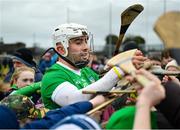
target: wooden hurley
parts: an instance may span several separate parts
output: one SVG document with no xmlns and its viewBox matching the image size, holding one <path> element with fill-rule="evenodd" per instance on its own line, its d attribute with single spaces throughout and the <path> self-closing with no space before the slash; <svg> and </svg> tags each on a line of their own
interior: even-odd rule
<svg viewBox="0 0 180 130">
<path fill-rule="evenodd" d="M 132 61 L 132 59 L 134 55 L 137 50 L 138 49 L 131 49 L 133 50 L 126 51 L 115 56 L 110 59 L 107 63 L 107 65 L 112 66 L 119 66 L 122 70 L 128 74 L 132 75 L 140 84 L 144 86 L 150 82 L 148 79 L 141 75 L 136 75 L 135 73 L 136 69 L 133 64 Z"/>
<path fill-rule="evenodd" d="M 90 115 L 99 110 L 105 107 L 106 106 L 107 106 L 117 99 L 119 96 L 116 96 L 114 97 L 100 105 L 86 113 L 88 115 Z"/>
<path fill-rule="evenodd" d="M 105 91 L 101 91 L 89 90 L 85 90 L 81 92 L 84 94 L 116 94 L 129 93 L 134 93 L 137 91 L 135 90 L 119 90 Z"/>
<path fill-rule="evenodd" d="M 165 45 L 166 48 L 180 48 L 180 11 L 170 11 L 172 12 L 168 12 L 159 17 L 157 21 L 155 23 L 154 29 L 155 31 L 161 39 Z"/>
<path fill-rule="evenodd" d="M 122 96 L 122 95 L 126 93 L 122 93 L 122 94 L 115 95 L 114 97 L 105 102 L 98 106 L 86 113 L 88 115 L 90 115 L 99 110 L 109 105 L 118 98 Z M 132 86 L 130 87 L 125 90 L 122 91 L 132 91 L 133 88 L 134 90 L 134 86 Z"/>
<path fill-rule="evenodd" d="M 180 75 L 180 71 L 171 71 L 165 70 L 161 68 L 157 68 L 157 69 L 154 67 L 155 68 L 151 67 L 153 68 L 149 70 L 150 72 L 156 75 L 170 75 L 175 76 Z"/>
<path fill-rule="evenodd" d="M 177 62 L 180 66 L 180 11 L 170 11 L 172 12 L 168 12 L 159 17 L 157 21 L 155 23 L 154 29 L 155 31 L 163 42 L 166 48 L 170 50 L 171 56 L 176 59 Z"/>
<path fill-rule="evenodd" d="M 129 6 L 127 9 L 122 12 L 121 17 L 121 25 L 118 39 L 116 43 L 116 45 L 114 55 L 117 55 L 119 53 L 119 49 L 122 42 L 124 36 L 127 30 L 130 25 L 139 14 L 143 11 L 144 7 L 142 5 L 138 4 L 134 4 L 134 5 Z"/>
<path fill-rule="evenodd" d="M 132 59 L 134 55 L 137 50 L 138 49 L 132 49 L 134 50 L 130 50 L 119 54 L 110 59 L 107 63 L 108 66 L 118 66 L 124 71 L 127 73 L 132 75 L 140 84 L 144 86 L 145 85 L 149 83 L 150 81 L 148 79 L 141 75 L 136 75 L 135 72 L 136 68 L 134 67 L 132 63 Z M 118 95 L 117 95 L 109 100 L 105 102 L 97 107 L 88 112 L 87 115 L 89 115 L 97 111 L 98 110 L 99 110 L 110 104 L 119 97 L 123 95 L 123 93 Z M 124 90 L 123 91 L 131 90 L 132 92 L 132 88 L 133 88 L 135 87 L 131 87 Z"/>
</svg>

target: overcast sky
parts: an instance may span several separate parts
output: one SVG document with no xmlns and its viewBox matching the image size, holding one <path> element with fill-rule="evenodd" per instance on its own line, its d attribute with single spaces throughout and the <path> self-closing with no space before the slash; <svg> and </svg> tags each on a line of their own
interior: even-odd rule
<svg viewBox="0 0 180 130">
<path fill-rule="evenodd" d="M 180 0 L 0 0 L 0 37 L 3 37 L 4 43 L 12 43 L 20 41 L 27 43 L 27 47 L 31 47 L 34 43 L 38 43 L 38 46 L 45 48 L 53 46 L 51 38 L 52 31 L 57 25 L 65 23 L 69 21 L 86 25 L 89 29 L 94 35 L 94 44 L 96 45 L 96 49 L 105 44 L 105 36 L 109 35 L 111 28 L 113 34 L 118 35 L 120 26 L 120 14 L 129 6 L 136 3 L 142 4 L 144 7 L 144 11 L 136 18 L 127 31 L 126 35 L 139 35 L 145 38 L 147 44 L 162 44 L 161 41 L 153 30 L 154 23 L 164 12 L 176 10 L 180 11 Z M 111 21 L 110 18 L 110 6 L 112 6 L 112 16 Z M 110 21 L 112 23 L 110 26 Z"/>
</svg>

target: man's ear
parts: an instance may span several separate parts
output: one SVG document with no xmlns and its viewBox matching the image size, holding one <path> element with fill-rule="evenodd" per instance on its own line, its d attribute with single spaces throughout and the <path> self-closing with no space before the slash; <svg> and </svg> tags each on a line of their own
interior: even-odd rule
<svg viewBox="0 0 180 130">
<path fill-rule="evenodd" d="M 60 43 L 56 43 L 56 51 L 57 51 L 62 55 L 64 55 L 66 53 L 65 50 L 64 46 Z"/>
</svg>

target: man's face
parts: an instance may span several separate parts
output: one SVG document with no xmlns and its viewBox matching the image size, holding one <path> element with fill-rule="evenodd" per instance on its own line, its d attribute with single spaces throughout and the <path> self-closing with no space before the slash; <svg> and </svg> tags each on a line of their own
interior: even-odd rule
<svg viewBox="0 0 180 130">
<path fill-rule="evenodd" d="M 169 71 L 179 71 L 179 69 L 175 66 L 170 66 L 166 69 Z"/>
<path fill-rule="evenodd" d="M 84 36 L 75 38 L 69 40 L 68 55 L 67 57 L 69 57 L 67 58 L 74 62 L 83 61 L 88 61 L 89 59 L 89 53 L 90 49 L 89 49 L 87 41 L 88 41 L 88 37 L 86 36 Z"/>
<path fill-rule="evenodd" d="M 13 64 L 14 68 L 25 66 L 27 66 L 18 60 L 14 59 L 13 59 Z"/>
</svg>

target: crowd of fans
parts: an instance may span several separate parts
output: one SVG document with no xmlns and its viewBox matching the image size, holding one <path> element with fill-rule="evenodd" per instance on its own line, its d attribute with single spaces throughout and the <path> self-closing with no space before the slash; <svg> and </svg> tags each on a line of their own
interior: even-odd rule
<svg viewBox="0 0 180 130">
<path fill-rule="evenodd" d="M 180 97 L 180 68 L 176 61 L 167 50 L 163 50 L 161 57 L 155 56 L 145 56 L 137 47 L 134 42 L 128 43 L 126 47 L 125 45 L 122 53 L 133 49 L 137 49 L 134 55 L 131 59 L 133 64 L 136 68 L 135 74 L 145 77 L 149 82 L 143 85 L 137 81 L 135 77 L 131 76 L 122 69 L 118 64 L 115 66 L 108 66 L 106 73 L 101 75 L 108 60 L 105 56 L 102 60 L 94 57 L 91 52 L 87 42 L 91 40 L 86 26 L 78 24 L 63 24 L 54 29 L 53 37 L 54 45 L 54 53 L 47 51 L 40 60 L 38 64 L 34 61 L 32 52 L 26 48 L 19 49 L 12 55 L 11 59 L 8 63 L 9 67 L 5 64 L 1 64 L 0 95 L 0 128 L 5 129 L 63 129 L 148 129 L 180 129 L 180 115 L 179 117 L 180 100 L 177 98 Z M 132 87 L 136 92 L 135 94 L 129 93 L 122 94 L 114 102 L 90 115 L 86 113 L 114 97 L 114 94 L 83 94 L 83 90 L 104 91 L 110 91 L 120 87 L 120 91 Z M 161 68 L 163 74 L 155 75 L 149 70 L 154 67 L 155 68 Z M 127 80 L 128 84 L 122 85 L 124 80 Z M 170 72 L 177 72 L 176 74 L 170 74 Z M 143 67 L 147 63 L 149 67 Z M 169 72 L 166 74 L 163 72 Z"/>
</svg>

